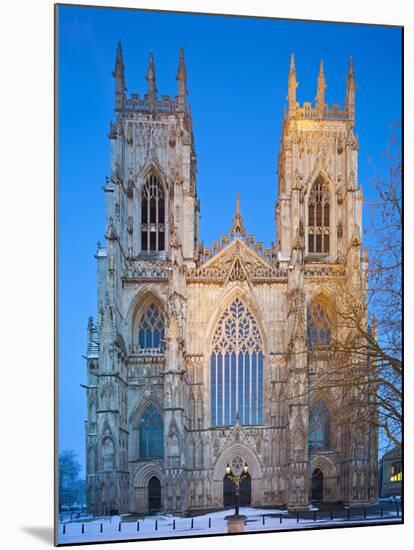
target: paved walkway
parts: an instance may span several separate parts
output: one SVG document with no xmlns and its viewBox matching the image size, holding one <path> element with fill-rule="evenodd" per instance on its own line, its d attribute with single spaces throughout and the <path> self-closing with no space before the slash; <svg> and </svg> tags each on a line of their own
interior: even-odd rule
<svg viewBox="0 0 414 550">
<path fill-rule="evenodd" d="M 85 517 L 76 521 L 60 523 L 58 536 L 60 544 L 70 544 L 88 542 L 123 540 L 130 540 L 223 534 L 227 533 L 227 523 L 224 517 L 231 514 L 233 510 L 222 510 L 211 513 L 192 517 L 177 517 L 166 514 L 161 514 L 157 516 L 149 516 L 136 520 L 127 516 L 117 516 L 96 519 Z M 402 517 L 400 503 L 381 502 L 368 507 L 349 510 L 342 506 L 336 506 L 329 510 L 312 510 L 296 514 L 283 509 L 262 509 L 246 507 L 240 509 L 240 513 L 246 515 L 245 532 L 256 532 L 301 529 L 345 525 L 358 525 L 378 523 L 402 523 Z"/>
</svg>

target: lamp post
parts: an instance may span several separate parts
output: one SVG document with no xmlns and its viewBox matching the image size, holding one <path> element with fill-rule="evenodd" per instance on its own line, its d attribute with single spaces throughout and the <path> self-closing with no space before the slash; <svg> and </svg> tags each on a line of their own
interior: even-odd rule
<svg viewBox="0 0 414 550">
<path fill-rule="evenodd" d="M 248 478 L 248 466 L 246 462 L 244 465 L 243 470 L 240 475 L 233 474 L 232 470 L 229 463 L 228 463 L 225 469 L 227 478 L 234 484 L 235 489 L 234 493 L 235 497 L 235 516 L 239 516 L 240 498 L 240 482 Z"/>
</svg>

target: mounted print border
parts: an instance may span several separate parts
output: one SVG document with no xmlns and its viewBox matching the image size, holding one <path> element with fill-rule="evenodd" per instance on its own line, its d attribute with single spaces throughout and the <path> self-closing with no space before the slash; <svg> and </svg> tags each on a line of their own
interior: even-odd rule
<svg viewBox="0 0 414 550">
<path fill-rule="evenodd" d="M 57 4 L 55 8 L 57 252 L 56 477 L 55 545 L 64 545 L 395 524 L 403 523 L 402 218 L 402 27 Z"/>
</svg>

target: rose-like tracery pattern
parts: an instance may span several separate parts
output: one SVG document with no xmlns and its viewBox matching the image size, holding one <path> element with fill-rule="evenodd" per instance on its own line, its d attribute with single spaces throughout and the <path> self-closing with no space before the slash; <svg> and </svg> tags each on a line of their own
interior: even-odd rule
<svg viewBox="0 0 414 550">
<path fill-rule="evenodd" d="M 231 304 L 223 313 L 218 322 L 212 341 L 211 368 L 211 426 L 233 425 L 238 417 L 241 424 L 249 425 L 263 423 L 263 363 L 262 340 L 257 323 L 252 313 L 238 297 Z"/>
</svg>

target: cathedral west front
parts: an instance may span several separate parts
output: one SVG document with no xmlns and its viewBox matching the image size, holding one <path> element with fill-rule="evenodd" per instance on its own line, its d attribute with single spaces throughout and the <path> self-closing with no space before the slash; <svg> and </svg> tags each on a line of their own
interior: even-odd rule
<svg viewBox="0 0 414 550">
<path fill-rule="evenodd" d="M 106 214 L 105 242 L 97 249 L 97 319 L 88 323 L 86 452 L 88 509 L 92 514 L 171 512 L 176 514 L 219 508 L 233 504 L 233 492 L 225 473 L 228 464 L 236 474 L 246 465 L 249 473 L 240 488 L 241 505 L 285 507 L 291 510 L 307 509 L 311 502 L 342 502 L 352 506 L 366 504 L 376 499 L 377 437 L 370 426 L 354 427 L 341 412 L 347 406 L 342 387 L 316 388 L 312 373 L 332 368 L 337 358 L 330 346 L 341 330 L 335 315 L 335 282 L 359 284 L 363 295 L 368 258 L 362 250 L 362 191 L 357 178 L 358 140 L 354 132 L 356 87 L 351 59 L 346 80 L 344 106 L 325 104 L 325 68 L 320 64 L 315 102 L 297 103 L 297 79 L 293 55 L 288 76 L 288 92 L 278 158 L 278 193 L 275 207 L 276 235 L 270 249 L 252 235 L 244 225 L 239 195 L 235 201 L 234 215 L 221 237 L 208 248 L 202 245 L 199 234 L 200 203 L 197 194 L 197 160 L 187 90 L 187 76 L 183 49 L 179 54 L 176 97 L 161 95 L 157 90 L 155 60 L 150 54 L 145 95 L 127 94 L 122 49 L 118 44 L 113 75 L 115 84 L 114 120 L 110 125 L 110 174 L 105 180 Z"/>
</svg>

